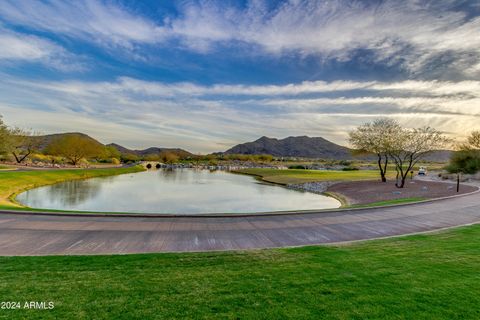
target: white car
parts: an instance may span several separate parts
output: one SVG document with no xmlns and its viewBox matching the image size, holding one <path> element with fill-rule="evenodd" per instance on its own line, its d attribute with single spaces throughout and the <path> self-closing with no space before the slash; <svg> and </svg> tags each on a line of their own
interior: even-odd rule
<svg viewBox="0 0 480 320">
<path fill-rule="evenodd" d="M 422 166 L 421 166 L 418 171 L 418 175 L 426 175 L 427 171 L 426 167 Z"/>
</svg>

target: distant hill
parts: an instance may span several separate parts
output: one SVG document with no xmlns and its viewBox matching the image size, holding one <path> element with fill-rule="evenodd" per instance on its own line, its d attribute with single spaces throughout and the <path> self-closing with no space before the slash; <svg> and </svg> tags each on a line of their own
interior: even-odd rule
<svg viewBox="0 0 480 320">
<path fill-rule="evenodd" d="M 427 161 L 438 162 L 448 162 L 451 156 L 453 151 L 449 150 L 437 150 L 439 151 L 435 151 L 423 158 Z"/>
<path fill-rule="evenodd" d="M 277 157 L 288 157 L 313 158 L 339 160 L 362 159 L 374 159 L 374 156 L 354 156 L 353 153 L 354 150 L 334 143 L 320 137 L 311 137 L 305 136 L 289 137 L 282 139 L 271 138 L 263 136 L 257 140 L 237 145 L 224 152 L 226 154 L 270 154 Z M 425 158 L 428 161 L 447 162 L 452 151 L 444 150 L 439 150 Z"/>
<path fill-rule="evenodd" d="M 142 150 L 134 150 L 128 149 L 120 145 L 113 143 L 106 145 L 104 145 L 95 139 L 85 134 L 77 132 L 72 132 L 70 133 L 65 133 L 45 135 L 35 137 L 36 141 L 39 150 L 43 150 L 52 142 L 63 137 L 68 136 L 79 136 L 92 141 L 100 145 L 105 146 L 111 146 L 115 148 L 122 154 L 133 154 L 142 157 L 149 155 L 156 155 L 162 152 L 166 152 L 167 151 L 175 154 L 181 157 L 186 157 L 194 155 L 185 150 L 178 148 L 168 148 L 152 147 Z"/>
<path fill-rule="evenodd" d="M 225 154 L 270 154 L 279 157 L 296 157 L 313 158 L 336 159 L 341 160 L 352 159 L 353 157 L 349 148 L 336 144 L 320 137 L 310 137 L 306 136 L 290 137 L 283 139 L 270 138 L 264 136 L 255 141 L 241 144 L 240 144 L 226 151 Z"/>
<path fill-rule="evenodd" d="M 168 152 L 173 153 L 182 158 L 188 157 L 189 156 L 193 156 L 193 154 L 183 149 L 177 148 L 171 148 L 151 147 L 146 149 L 140 150 L 134 150 L 126 148 L 120 145 L 113 143 L 109 143 L 111 144 L 105 145 L 107 146 L 116 148 L 122 155 L 129 154 L 133 154 L 140 157 L 144 157 L 148 155 L 157 155 L 160 153 L 164 152 Z"/>
<path fill-rule="evenodd" d="M 58 139 L 68 136 L 79 136 L 92 141 L 97 144 L 102 145 L 104 145 L 95 139 L 85 134 L 77 132 L 72 132 L 70 133 L 51 134 L 49 135 L 35 136 L 36 142 L 37 145 L 39 150 L 43 150 L 52 142 Z"/>
</svg>

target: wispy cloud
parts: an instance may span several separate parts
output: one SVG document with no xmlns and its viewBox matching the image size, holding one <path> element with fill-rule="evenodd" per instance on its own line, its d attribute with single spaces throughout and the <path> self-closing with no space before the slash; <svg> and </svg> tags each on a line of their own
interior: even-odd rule
<svg viewBox="0 0 480 320">
<path fill-rule="evenodd" d="M 104 45 L 113 45 L 130 46 L 136 42 L 143 42 L 152 43 L 158 40 L 160 34 L 156 25 L 148 20 L 130 13 L 120 6 L 92 0 L 70 2 L 54 0 L 50 1 L 30 1 L 26 0 L 10 1 L 6 0 L 0 7 L 0 16 L 11 24 L 26 26 L 32 28 L 84 39 Z"/>
<path fill-rule="evenodd" d="M 356 50 L 370 50 L 377 61 L 389 64 L 399 64 L 412 72 L 418 72 L 443 55 L 453 52 L 462 56 L 464 63 L 471 64 L 479 61 L 480 51 L 480 38 L 477 33 L 480 28 L 480 18 L 468 20 L 465 13 L 452 9 L 450 2 L 384 1 L 377 5 L 364 2 L 342 1 L 287 1 L 274 10 L 267 10 L 265 2 L 253 1 L 244 9 L 219 7 L 217 3 L 208 2 L 190 3 L 183 8 L 183 16 L 168 23 L 172 33 L 182 37 L 186 43 L 194 48 L 200 43 L 209 44 L 234 40 L 247 43 L 253 43 L 271 53 L 278 54 L 293 52 L 299 52 L 304 55 L 311 54 L 319 54 L 325 59 L 349 60 Z"/>
<path fill-rule="evenodd" d="M 0 26 L 0 63 L 19 62 L 41 63 L 47 66 L 64 71 L 79 71 L 85 69 L 81 58 L 77 57 L 67 51 L 62 47 L 51 41 L 36 36 L 28 35 L 10 31 L 5 29 Z"/>
<path fill-rule="evenodd" d="M 480 38 L 477 33 L 480 28 L 480 17 L 470 17 L 450 1 L 421 2 L 412 0 L 406 1 L 387 0 L 377 4 L 347 0 L 337 1 L 286 1 L 275 6 L 268 2 L 251 0 L 245 7 L 232 6 L 231 2 L 189 1 L 179 3 L 178 14 L 159 18 L 146 17 L 117 3 L 89 0 L 70 2 L 55 0 L 45 1 L 5 0 L 0 7 L 0 18 L 12 24 L 86 40 L 108 48 L 121 47 L 131 51 L 142 45 L 176 46 L 179 42 L 184 48 L 199 52 L 208 52 L 222 45 L 228 46 L 246 44 L 252 47 L 245 53 L 252 52 L 279 55 L 297 54 L 301 56 L 315 55 L 324 60 L 349 61 L 361 50 L 369 52 L 374 62 L 389 65 L 398 65 L 412 74 L 445 72 L 450 70 L 471 78 L 479 76 L 480 50 Z M 141 50 L 136 50 L 135 56 L 142 55 Z"/>
<path fill-rule="evenodd" d="M 100 138 L 105 142 L 113 141 L 127 144 L 132 147 L 145 147 L 151 145 L 180 146 L 195 151 L 208 152 L 222 150 L 225 146 L 266 135 L 277 136 L 302 135 L 322 136 L 345 144 L 346 133 L 350 128 L 380 116 L 394 117 L 407 126 L 433 125 L 439 129 L 460 136 L 466 135 L 469 130 L 480 129 L 478 122 L 480 111 L 479 81 L 447 82 L 436 81 L 367 82 L 338 83 L 334 82 L 318 82 L 292 84 L 281 86 L 245 86 L 219 84 L 210 86 L 202 86 L 189 83 L 170 84 L 144 81 L 124 77 L 111 82 L 47 81 L 29 81 L 8 76 L 4 76 L 0 82 L 0 91 L 8 93 L 0 97 L 0 111 L 7 119 L 15 124 L 49 132 L 81 130 Z M 329 95 L 311 98 L 312 94 Z"/>
</svg>

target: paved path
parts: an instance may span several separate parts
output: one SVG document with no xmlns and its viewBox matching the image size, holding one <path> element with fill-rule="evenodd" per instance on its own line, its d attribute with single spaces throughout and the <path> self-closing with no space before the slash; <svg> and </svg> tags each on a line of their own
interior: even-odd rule
<svg viewBox="0 0 480 320">
<path fill-rule="evenodd" d="M 309 245 L 376 238 L 420 232 L 455 226 L 480 222 L 480 192 L 455 198 L 424 203 L 386 208 L 308 213 L 285 215 L 230 217 L 157 217 L 153 218 L 125 217 L 54 216 L 46 215 L 1 213 L 0 218 L 0 255 L 41 255 L 76 254 L 144 253 L 153 252 L 231 250 Z"/>
</svg>

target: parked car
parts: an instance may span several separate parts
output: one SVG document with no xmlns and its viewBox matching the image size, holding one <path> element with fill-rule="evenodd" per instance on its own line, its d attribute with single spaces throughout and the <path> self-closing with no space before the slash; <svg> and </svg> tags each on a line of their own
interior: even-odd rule
<svg viewBox="0 0 480 320">
<path fill-rule="evenodd" d="M 418 175 L 424 175 L 422 176 L 426 175 L 427 171 L 427 168 L 423 166 L 421 166 L 418 171 Z"/>
</svg>

